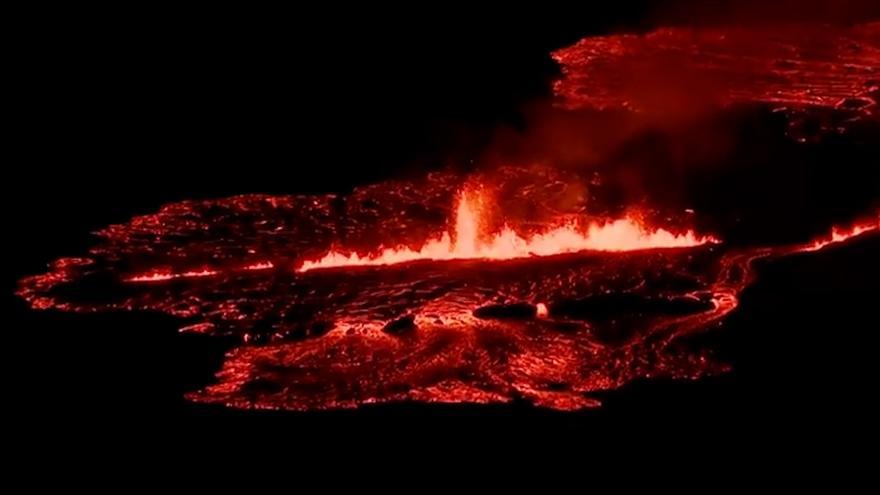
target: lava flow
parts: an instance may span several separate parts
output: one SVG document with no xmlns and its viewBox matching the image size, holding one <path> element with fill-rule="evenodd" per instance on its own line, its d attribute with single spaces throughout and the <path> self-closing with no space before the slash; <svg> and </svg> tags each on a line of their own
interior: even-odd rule
<svg viewBox="0 0 880 495">
<path fill-rule="evenodd" d="M 880 219 L 859 223 L 807 242 L 800 231 L 785 232 L 774 245 L 757 246 L 747 234 L 738 245 L 723 227 L 713 232 L 727 244 L 692 229 L 702 208 L 683 201 L 672 207 L 601 191 L 603 174 L 546 165 L 501 167 L 468 175 L 448 171 L 358 187 L 348 195 L 244 195 L 221 199 L 181 201 L 99 231 L 97 244 L 80 257 L 55 260 L 46 272 L 21 279 L 17 293 L 35 309 L 78 312 L 157 311 L 178 318 L 180 331 L 232 337 L 236 344 L 228 350 L 215 381 L 187 394 L 189 400 L 240 408 L 298 410 L 345 408 L 395 401 L 493 403 L 523 400 L 541 407 L 568 410 L 598 406 L 595 395 L 644 378 L 694 379 L 727 371 L 728 366 L 688 337 L 711 328 L 737 307 L 741 292 L 754 280 L 753 260 L 820 250 L 880 231 Z M 842 28 L 787 30 L 768 28 L 661 29 L 649 34 L 590 37 L 554 54 L 565 75 L 555 86 L 556 99 L 566 108 L 656 110 L 664 117 L 708 95 L 711 106 L 741 103 L 835 114 L 840 128 L 877 117 L 880 23 Z M 491 194 L 467 187 L 475 183 L 493 188 Z M 738 220 L 736 207 L 718 213 Z"/>
<path fill-rule="evenodd" d="M 800 250 L 804 251 L 817 251 L 831 245 L 840 243 L 869 232 L 880 230 L 880 215 L 876 219 L 858 222 L 848 227 L 833 227 L 831 231 L 830 235 L 815 240 Z"/>
<path fill-rule="evenodd" d="M 83 312 L 122 310 L 159 311 L 180 318 L 180 331 L 237 336 L 242 343 L 229 351 L 215 383 L 187 395 L 191 400 L 239 407 L 302 410 L 349 407 L 389 401 L 464 402 L 487 403 L 521 399 L 548 408 L 575 409 L 598 405 L 593 392 L 614 389 L 642 376 L 693 379 L 727 370 L 704 349 L 678 346 L 682 337 L 707 329 L 737 307 L 739 293 L 752 280 L 751 263 L 755 258 L 809 250 L 820 244 L 772 248 L 731 248 L 688 233 L 676 236 L 658 226 L 645 237 L 626 222 L 608 222 L 546 252 L 536 247 L 553 229 L 515 236 L 527 251 L 501 251 L 511 260 L 447 259 L 465 246 L 478 246 L 486 216 L 471 214 L 480 207 L 478 197 L 465 195 L 453 212 L 448 206 L 462 188 L 461 176 L 435 174 L 417 183 L 392 182 L 360 188 L 348 196 L 241 196 L 220 200 L 180 202 L 100 232 L 101 242 L 84 257 L 58 260 L 48 273 L 22 279 L 18 292 L 36 308 Z M 289 270 L 318 250 L 326 253 L 332 245 L 369 246 L 388 238 L 432 239 L 450 213 L 456 220 L 445 261 L 395 264 L 363 270 Z M 499 179 L 499 190 L 514 191 L 496 198 L 503 211 L 531 211 L 569 218 L 560 205 L 569 205 L 571 179 L 553 171 L 505 169 Z M 536 251 L 556 255 L 519 258 L 518 253 Z M 860 225 L 847 233 L 867 235 L 869 225 Z M 540 187 L 519 188 L 522 180 L 544 185 Z M 846 242 L 839 231 L 831 241 Z M 527 232 L 526 224 L 518 223 L 517 231 Z M 627 226 L 618 237 L 615 225 Z M 666 246 L 678 249 L 641 249 Z"/>
<path fill-rule="evenodd" d="M 855 115 L 875 112 L 880 94 L 880 21 L 849 27 L 791 25 L 793 26 L 721 27 L 700 30 L 682 27 L 664 28 L 641 35 L 628 34 L 588 37 L 569 47 L 558 50 L 553 55 L 562 67 L 565 77 L 557 82 L 554 89 L 566 107 L 645 109 L 652 106 L 694 103 L 701 96 L 722 104 L 761 102 L 779 108 L 821 107 L 849 111 Z"/>
<path fill-rule="evenodd" d="M 691 230 L 681 234 L 675 234 L 660 228 L 650 230 L 632 218 L 626 218 L 603 224 L 591 223 L 585 233 L 572 223 L 524 238 L 507 226 L 487 239 L 481 239 L 481 232 L 485 231 L 481 205 L 483 198 L 475 191 L 464 191 L 458 199 L 454 236 L 446 232 L 438 239 L 430 240 L 417 250 L 406 247 L 387 248 L 372 256 L 334 251 L 315 261 L 306 260 L 299 268 L 301 272 L 322 268 L 369 265 L 386 265 L 419 260 L 445 260 L 468 259 L 504 260 L 537 256 L 548 256 L 587 250 L 600 251 L 627 251 L 645 249 L 690 247 L 714 241 L 711 237 L 699 237 Z"/>
</svg>

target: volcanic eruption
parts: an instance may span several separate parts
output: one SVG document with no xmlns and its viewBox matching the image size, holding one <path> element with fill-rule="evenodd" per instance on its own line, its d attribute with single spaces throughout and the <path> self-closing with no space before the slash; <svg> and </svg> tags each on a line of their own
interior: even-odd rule
<svg viewBox="0 0 880 495">
<path fill-rule="evenodd" d="M 36 308 L 76 312 L 157 311 L 180 318 L 180 331 L 236 337 L 238 344 L 229 351 L 214 383 L 187 395 L 191 400 L 240 408 L 303 410 L 341 408 L 396 401 L 492 403 L 524 400 L 543 407 L 567 410 L 599 405 L 593 393 L 613 389 L 640 378 L 694 379 L 728 370 L 708 349 L 682 345 L 683 338 L 709 329 L 736 308 L 741 291 L 753 280 L 753 260 L 818 250 L 878 231 L 878 211 L 864 211 L 848 225 L 832 226 L 818 238 L 772 244 L 726 242 L 725 232 L 700 227 L 702 212 L 656 204 L 613 204 L 601 193 L 603 182 L 585 179 L 584 172 L 541 162 L 465 172 L 446 170 L 359 187 L 347 194 L 301 195 L 244 195 L 227 198 L 177 202 L 97 232 L 99 242 L 83 256 L 56 260 L 48 272 L 20 280 L 18 294 Z M 788 113 L 792 123 L 821 113 L 822 133 L 846 133 L 856 123 L 876 121 L 880 59 L 880 23 L 843 28 L 715 28 L 704 31 L 670 27 L 645 34 L 617 34 L 586 38 L 553 54 L 564 75 L 554 86 L 557 105 L 572 110 L 647 112 L 662 111 L 676 99 L 659 98 L 645 87 L 658 83 L 658 64 L 678 75 L 694 74 L 702 93 L 721 108 L 749 103 Z"/>
<path fill-rule="evenodd" d="M 484 240 L 479 239 L 481 231 L 480 204 L 482 200 L 475 192 L 463 192 L 457 202 L 454 238 L 446 231 L 438 239 L 430 240 L 418 249 L 405 248 L 387 248 L 374 255 L 361 256 L 355 253 L 349 255 L 333 251 L 317 261 L 305 261 L 299 270 L 304 271 L 320 268 L 369 265 L 385 265 L 420 260 L 444 260 L 467 259 L 502 260 L 540 256 L 550 256 L 565 253 L 590 250 L 597 251 L 624 251 L 655 248 L 689 247 L 709 242 L 709 238 L 698 237 L 691 231 L 681 234 L 675 234 L 663 229 L 648 229 L 630 217 L 603 224 L 592 223 L 584 233 L 572 224 L 564 225 L 524 238 L 508 227 Z"/>
</svg>

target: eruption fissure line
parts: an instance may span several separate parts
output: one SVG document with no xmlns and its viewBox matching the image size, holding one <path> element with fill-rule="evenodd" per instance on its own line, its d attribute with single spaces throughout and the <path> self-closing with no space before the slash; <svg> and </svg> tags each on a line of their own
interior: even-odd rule
<svg viewBox="0 0 880 495">
<path fill-rule="evenodd" d="M 220 270 L 208 268 L 179 272 L 175 272 L 169 269 L 159 269 L 126 278 L 126 282 L 142 283 L 155 282 L 161 282 L 179 279 L 184 279 L 210 277 L 221 274 Z M 236 271 L 259 271 L 268 270 L 274 268 L 273 263 L 268 261 L 255 262 L 241 267 Z"/>
<path fill-rule="evenodd" d="M 868 232 L 880 230 L 880 215 L 875 219 L 854 224 L 848 227 L 833 227 L 829 235 L 816 240 L 799 250 L 804 251 L 815 251 L 823 249 L 827 246 L 840 243 Z"/>
<path fill-rule="evenodd" d="M 593 223 L 584 232 L 572 223 L 525 238 L 507 226 L 487 239 L 480 238 L 483 223 L 480 195 L 473 192 L 463 192 L 460 197 L 456 209 L 455 235 L 448 232 L 416 249 L 405 247 L 386 248 L 375 254 L 361 255 L 356 253 L 333 250 L 317 260 L 306 260 L 296 271 L 303 272 L 316 269 L 352 266 L 385 265 L 421 260 L 483 259 L 504 260 L 537 256 L 546 256 L 590 250 L 595 251 L 627 251 L 660 248 L 673 248 L 690 247 L 718 241 L 711 237 L 698 236 L 691 229 L 681 234 L 675 234 L 664 229 L 649 229 L 637 220 L 626 218 L 603 224 Z"/>
<path fill-rule="evenodd" d="M 356 253 L 331 251 L 320 259 L 305 261 L 296 271 L 303 272 L 316 269 L 353 266 L 380 266 L 422 260 L 436 260 L 475 259 L 502 260 L 540 256 L 549 256 L 580 251 L 629 251 L 651 249 L 691 247 L 719 241 L 712 237 L 697 236 L 691 229 L 682 234 L 675 234 L 663 229 L 650 230 L 637 220 L 626 218 L 603 224 L 592 223 L 585 233 L 570 225 L 559 227 L 526 239 L 507 227 L 487 240 L 481 242 L 479 234 L 482 221 L 479 195 L 462 194 L 457 207 L 454 238 L 448 231 L 417 250 L 405 247 L 385 249 L 376 254 L 362 256 Z M 873 219 L 854 223 L 847 227 L 834 226 L 828 234 L 803 245 L 788 247 L 789 252 L 810 252 L 843 242 L 866 233 L 880 230 L 880 216 Z M 226 271 L 204 267 L 178 272 L 167 269 L 157 269 L 125 278 L 129 283 L 153 283 L 184 279 L 213 277 Z M 238 267 L 235 271 L 262 271 L 274 269 L 275 265 L 269 261 L 261 261 Z"/>
</svg>

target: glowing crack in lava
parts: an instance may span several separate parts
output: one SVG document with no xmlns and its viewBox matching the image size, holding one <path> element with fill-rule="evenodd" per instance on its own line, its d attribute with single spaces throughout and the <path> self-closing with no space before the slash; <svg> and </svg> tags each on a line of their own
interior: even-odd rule
<svg viewBox="0 0 880 495">
<path fill-rule="evenodd" d="M 320 268 L 369 265 L 385 265 L 420 260 L 446 260 L 469 259 L 504 260 L 537 256 L 548 256 L 587 250 L 600 251 L 626 251 L 643 249 L 691 247 L 714 241 L 711 237 L 697 237 L 692 230 L 677 235 L 663 229 L 648 229 L 634 219 L 626 218 L 603 224 L 592 223 L 584 234 L 572 223 L 524 238 L 508 227 L 484 240 L 480 238 L 483 228 L 481 203 L 485 200 L 475 191 L 464 191 L 458 199 L 454 237 L 446 232 L 438 239 L 430 240 L 417 250 L 406 247 L 387 248 L 375 255 L 362 256 L 356 253 L 345 254 L 334 250 L 316 261 L 305 261 L 298 270 L 302 272 Z"/>
<path fill-rule="evenodd" d="M 155 269 L 145 273 L 132 276 L 125 279 L 126 282 L 139 283 L 162 282 L 177 279 L 183 279 L 215 276 L 221 273 L 219 270 L 207 268 L 177 272 L 167 268 Z M 238 268 L 242 270 L 252 271 L 274 269 L 273 263 L 269 261 L 257 261 Z"/>
</svg>

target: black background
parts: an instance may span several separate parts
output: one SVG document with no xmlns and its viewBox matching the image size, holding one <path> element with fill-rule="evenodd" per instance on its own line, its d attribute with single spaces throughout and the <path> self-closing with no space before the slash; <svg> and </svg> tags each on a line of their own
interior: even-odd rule
<svg viewBox="0 0 880 495">
<path fill-rule="evenodd" d="M 26 446 L 35 450 L 61 443 L 75 450 L 80 441 L 111 440 L 130 447 L 146 439 L 174 444 L 329 442 L 329 438 L 408 439 L 427 445 L 451 432 L 470 444 L 530 437 L 575 443 L 602 439 L 621 444 L 655 435 L 716 447 L 772 444 L 788 452 L 838 453 L 875 445 L 876 437 L 877 259 L 878 239 L 762 265 L 760 283 L 745 292 L 741 308 L 710 339 L 735 369 L 729 374 L 692 383 L 640 382 L 608 395 L 602 409 L 572 414 L 538 410 L 523 404 L 490 407 L 397 405 L 336 412 L 302 414 L 236 411 L 186 404 L 180 395 L 207 382 L 220 362 L 225 342 L 178 334 L 171 318 L 141 314 L 77 315 L 31 311 L 11 294 L 18 277 L 39 272 L 56 257 L 81 254 L 91 243 L 89 231 L 154 210 L 166 201 L 252 192 L 285 193 L 345 191 L 359 184 L 461 164 L 478 155 L 500 125 L 523 126 L 525 105 L 548 97 L 557 69 L 547 54 L 586 35 L 621 30 L 645 30 L 657 25 L 779 21 L 806 17 L 833 22 L 861 20 L 877 13 L 871 2 L 775 2 L 640 2 L 579 6 L 499 7 L 493 10 L 442 6 L 284 10 L 199 8 L 161 10 L 109 9 L 32 12 L 24 15 L 12 45 L 15 56 L 12 127 L 6 164 L 7 264 L 11 270 L 6 290 L 12 307 L 6 349 L 11 367 L 7 406 L 25 418 Z"/>
</svg>

